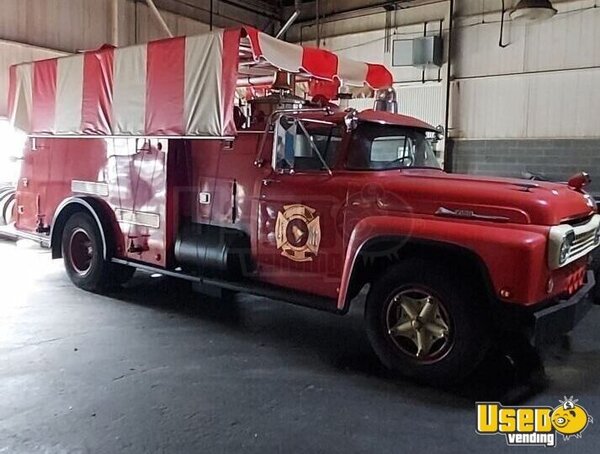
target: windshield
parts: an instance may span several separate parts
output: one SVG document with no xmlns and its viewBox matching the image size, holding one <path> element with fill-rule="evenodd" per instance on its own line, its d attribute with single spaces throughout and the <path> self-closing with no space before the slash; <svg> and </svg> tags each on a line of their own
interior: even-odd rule
<svg viewBox="0 0 600 454">
<path fill-rule="evenodd" d="M 430 140 L 426 138 L 425 131 L 395 126 L 366 123 L 361 123 L 354 132 L 352 137 L 348 159 L 347 168 L 357 170 L 381 170 L 417 167 L 442 168 L 435 156 Z"/>
</svg>

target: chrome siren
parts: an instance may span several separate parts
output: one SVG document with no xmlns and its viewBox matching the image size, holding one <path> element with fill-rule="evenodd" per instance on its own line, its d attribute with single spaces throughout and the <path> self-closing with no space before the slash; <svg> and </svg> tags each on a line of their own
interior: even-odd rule
<svg viewBox="0 0 600 454">
<path fill-rule="evenodd" d="M 398 113 L 398 109 L 397 96 L 395 89 L 390 87 L 386 89 L 378 90 L 376 94 L 376 100 L 374 106 L 374 110 L 379 111 L 384 111 L 394 113 Z"/>
</svg>

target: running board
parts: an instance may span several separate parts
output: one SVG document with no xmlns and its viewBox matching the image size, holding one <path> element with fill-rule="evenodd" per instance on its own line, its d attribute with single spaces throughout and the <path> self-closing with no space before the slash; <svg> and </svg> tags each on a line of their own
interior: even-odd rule
<svg viewBox="0 0 600 454">
<path fill-rule="evenodd" d="M 342 315 L 347 311 L 338 311 L 336 299 L 295 291 L 260 282 L 250 280 L 234 281 L 209 277 L 203 277 L 191 275 L 183 272 L 169 270 L 140 263 L 112 257 L 111 262 L 134 267 L 143 271 L 149 272 L 186 280 L 198 284 L 217 287 L 231 291 L 247 293 L 259 296 L 282 301 L 296 305 Z"/>
<path fill-rule="evenodd" d="M 23 239 L 35 242 L 40 246 L 44 248 L 50 248 L 50 238 L 46 235 L 31 233 L 20 231 L 15 228 L 13 224 L 6 226 L 0 227 L 0 238 L 5 239 L 12 241 L 16 241 L 20 239 Z"/>
</svg>

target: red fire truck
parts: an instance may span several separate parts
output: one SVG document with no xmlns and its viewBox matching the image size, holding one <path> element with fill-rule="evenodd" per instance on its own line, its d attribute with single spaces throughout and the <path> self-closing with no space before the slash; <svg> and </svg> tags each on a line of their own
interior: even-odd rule
<svg viewBox="0 0 600 454">
<path fill-rule="evenodd" d="M 420 120 L 395 113 L 391 74 L 385 67 L 348 60 L 322 49 L 305 48 L 278 40 L 248 27 L 115 49 L 106 47 L 92 52 L 11 67 L 10 107 L 13 124 L 29 134 L 13 212 L 18 234 L 41 241 L 51 248 L 53 258 L 63 258 L 67 274 L 77 287 L 96 293 L 127 281 L 137 269 L 184 279 L 204 291 L 247 292 L 340 314 L 346 313 L 353 298 L 368 284 L 365 318 L 368 335 L 376 354 L 387 367 L 420 379 L 437 382 L 463 378 L 480 362 L 488 347 L 507 331 L 525 332 L 536 345 L 572 329 L 588 309 L 594 278 L 588 267 L 590 252 L 600 244 L 600 220 L 593 199 L 585 193 L 586 175 L 577 175 L 565 184 L 447 174 L 440 167 L 431 145 L 440 131 Z M 359 112 L 331 104 L 325 93 L 341 86 L 367 86 L 382 93 L 376 109 Z M 242 107 L 235 99 L 240 87 L 271 85 L 268 95 L 251 98 Z M 309 102 L 293 94 L 294 84 L 307 84 L 321 94 Z"/>
</svg>

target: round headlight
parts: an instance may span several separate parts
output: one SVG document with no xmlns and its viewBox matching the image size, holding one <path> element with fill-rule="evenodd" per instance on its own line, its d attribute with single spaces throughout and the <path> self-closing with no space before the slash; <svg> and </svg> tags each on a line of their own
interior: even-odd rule
<svg viewBox="0 0 600 454">
<path fill-rule="evenodd" d="M 567 259 L 572 245 L 575 239 L 575 236 L 573 232 L 569 232 L 564 238 L 560 248 L 559 263 L 561 264 L 565 263 Z"/>
</svg>

